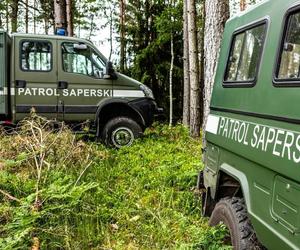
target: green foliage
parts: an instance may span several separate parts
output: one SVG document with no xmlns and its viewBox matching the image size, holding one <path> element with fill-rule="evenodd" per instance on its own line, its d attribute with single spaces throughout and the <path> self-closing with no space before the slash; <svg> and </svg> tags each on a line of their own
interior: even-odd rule
<svg viewBox="0 0 300 250">
<path fill-rule="evenodd" d="M 196 181 L 197 171 L 202 168 L 200 142 L 190 138 L 186 129 L 180 125 L 173 128 L 160 125 L 146 131 L 146 135 L 131 147 L 119 150 L 107 149 L 100 145 L 75 139 L 73 134 L 63 127 L 53 134 L 48 123 L 35 117 L 33 121 L 25 121 L 18 135 L 0 136 L 0 249 L 27 249 L 32 246 L 34 240 L 38 239 L 41 249 L 222 249 L 222 239 L 226 233 L 224 226 L 210 228 L 200 214 L 200 204 L 193 191 Z M 36 167 L 42 166 L 40 172 Z"/>
</svg>

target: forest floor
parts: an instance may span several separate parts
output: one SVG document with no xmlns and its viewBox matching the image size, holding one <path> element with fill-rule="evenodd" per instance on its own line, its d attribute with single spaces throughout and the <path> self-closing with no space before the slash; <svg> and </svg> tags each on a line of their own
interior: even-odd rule
<svg viewBox="0 0 300 250">
<path fill-rule="evenodd" d="M 172 128 L 162 125 L 157 125 L 146 131 L 145 136 L 130 147 L 119 150 L 109 149 L 92 141 L 83 140 L 81 136 L 76 136 L 66 128 L 62 127 L 53 132 L 49 123 L 38 117 L 25 121 L 17 134 L 7 135 L 2 131 L 0 138 L 0 249 L 27 249 L 34 246 L 38 249 L 176 249 L 231 249 L 222 245 L 222 239 L 226 232 L 224 226 L 210 228 L 207 223 L 207 219 L 201 217 L 200 202 L 194 191 L 198 171 L 203 167 L 201 161 L 201 140 L 194 140 L 190 138 L 186 129 L 179 125 Z"/>
</svg>

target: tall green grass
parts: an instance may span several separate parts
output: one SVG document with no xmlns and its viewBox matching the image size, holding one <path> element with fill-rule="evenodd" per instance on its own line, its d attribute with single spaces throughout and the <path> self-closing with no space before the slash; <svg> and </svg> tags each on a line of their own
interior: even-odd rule
<svg viewBox="0 0 300 250">
<path fill-rule="evenodd" d="M 180 125 L 173 128 L 160 125 L 146 131 L 145 137 L 137 141 L 133 146 L 119 150 L 108 149 L 101 145 L 76 138 L 68 129 L 62 128 L 53 133 L 47 122 L 35 116 L 32 120 L 27 120 L 17 135 L 0 135 L 0 249 L 27 249 L 35 245 L 41 249 L 186 249 L 223 249 L 222 242 L 225 230 L 222 226 L 215 228 L 208 227 L 207 220 L 201 217 L 199 200 L 195 195 L 194 190 L 198 171 L 203 167 L 201 161 L 201 140 L 193 140 L 188 135 L 188 131 Z"/>
</svg>

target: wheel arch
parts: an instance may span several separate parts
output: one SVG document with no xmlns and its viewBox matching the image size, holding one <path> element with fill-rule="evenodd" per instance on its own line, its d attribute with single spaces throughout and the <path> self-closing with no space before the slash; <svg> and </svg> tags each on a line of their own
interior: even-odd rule
<svg viewBox="0 0 300 250">
<path fill-rule="evenodd" d="M 134 120 L 144 129 L 146 125 L 145 126 L 145 121 L 141 113 L 133 107 L 129 105 L 129 104 L 128 100 L 122 99 L 116 99 L 112 100 L 107 100 L 103 102 L 98 106 L 95 118 L 95 120 L 97 128 L 97 134 L 98 136 L 101 130 L 108 121 L 113 118 L 120 116 L 125 116 L 133 119 Z"/>
<path fill-rule="evenodd" d="M 232 188 L 231 192 L 232 191 L 236 188 L 240 189 L 235 191 L 234 195 L 242 196 L 245 200 L 247 207 L 250 205 L 249 184 L 248 180 L 245 174 L 234 167 L 228 164 L 224 163 L 220 167 L 218 182 L 217 197 L 225 196 L 224 195 L 224 190 L 223 193 L 221 192 L 223 187 L 227 187 Z M 237 183 L 238 187 L 233 186 L 231 187 L 227 185 L 227 183 L 224 183 L 229 179 L 227 179 L 228 177 L 231 182 L 232 180 L 232 183 L 228 182 L 229 185 L 233 184 L 233 185 Z M 226 196 L 226 191 L 225 194 Z"/>
<path fill-rule="evenodd" d="M 204 203 L 202 203 L 202 210 L 205 216 L 210 216 L 214 207 L 220 199 L 227 197 L 243 197 L 249 212 L 251 212 L 250 201 L 249 189 L 249 185 L 248 180 L 245 174 L 233 167 L 225 163 L 220 166 L 218 173 L 218 177 L 216 179 L 215 192 L 210 191 L 214 189 L 210 186 L 205 187 L 207 191 L 205 194 L 206 197 L 203 198 Z"/>
</svg>

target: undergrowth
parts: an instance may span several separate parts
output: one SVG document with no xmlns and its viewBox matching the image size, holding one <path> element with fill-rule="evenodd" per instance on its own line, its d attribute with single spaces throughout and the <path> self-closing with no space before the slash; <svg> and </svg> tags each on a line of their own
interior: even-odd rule
<svg viewBox="0 0 300 250">
<path fill-rule="evenodd" d="M 191 139 L 183 126 L 172 127 L 158 125 L 146 131 L 145 137 L 135 142 L 133 146 L 119 150 L 108 149 L 101 145 L 80 139 L 62 125 L 54 129 L 51 123 L 38 116 L 33 115 L 32 119 L 24 120 L 18 132 L 11 135 L 0 133 L 0 249 L 142 249 L 226 249 L 221 243 L 226 230 L 221 226 L 217 228 L 208 228 L 207 221 L 201 217 L 199 200 L 194 193 L 197 173 L 202 167 L 200 152 L 200 141 Z"/>
</svg>

